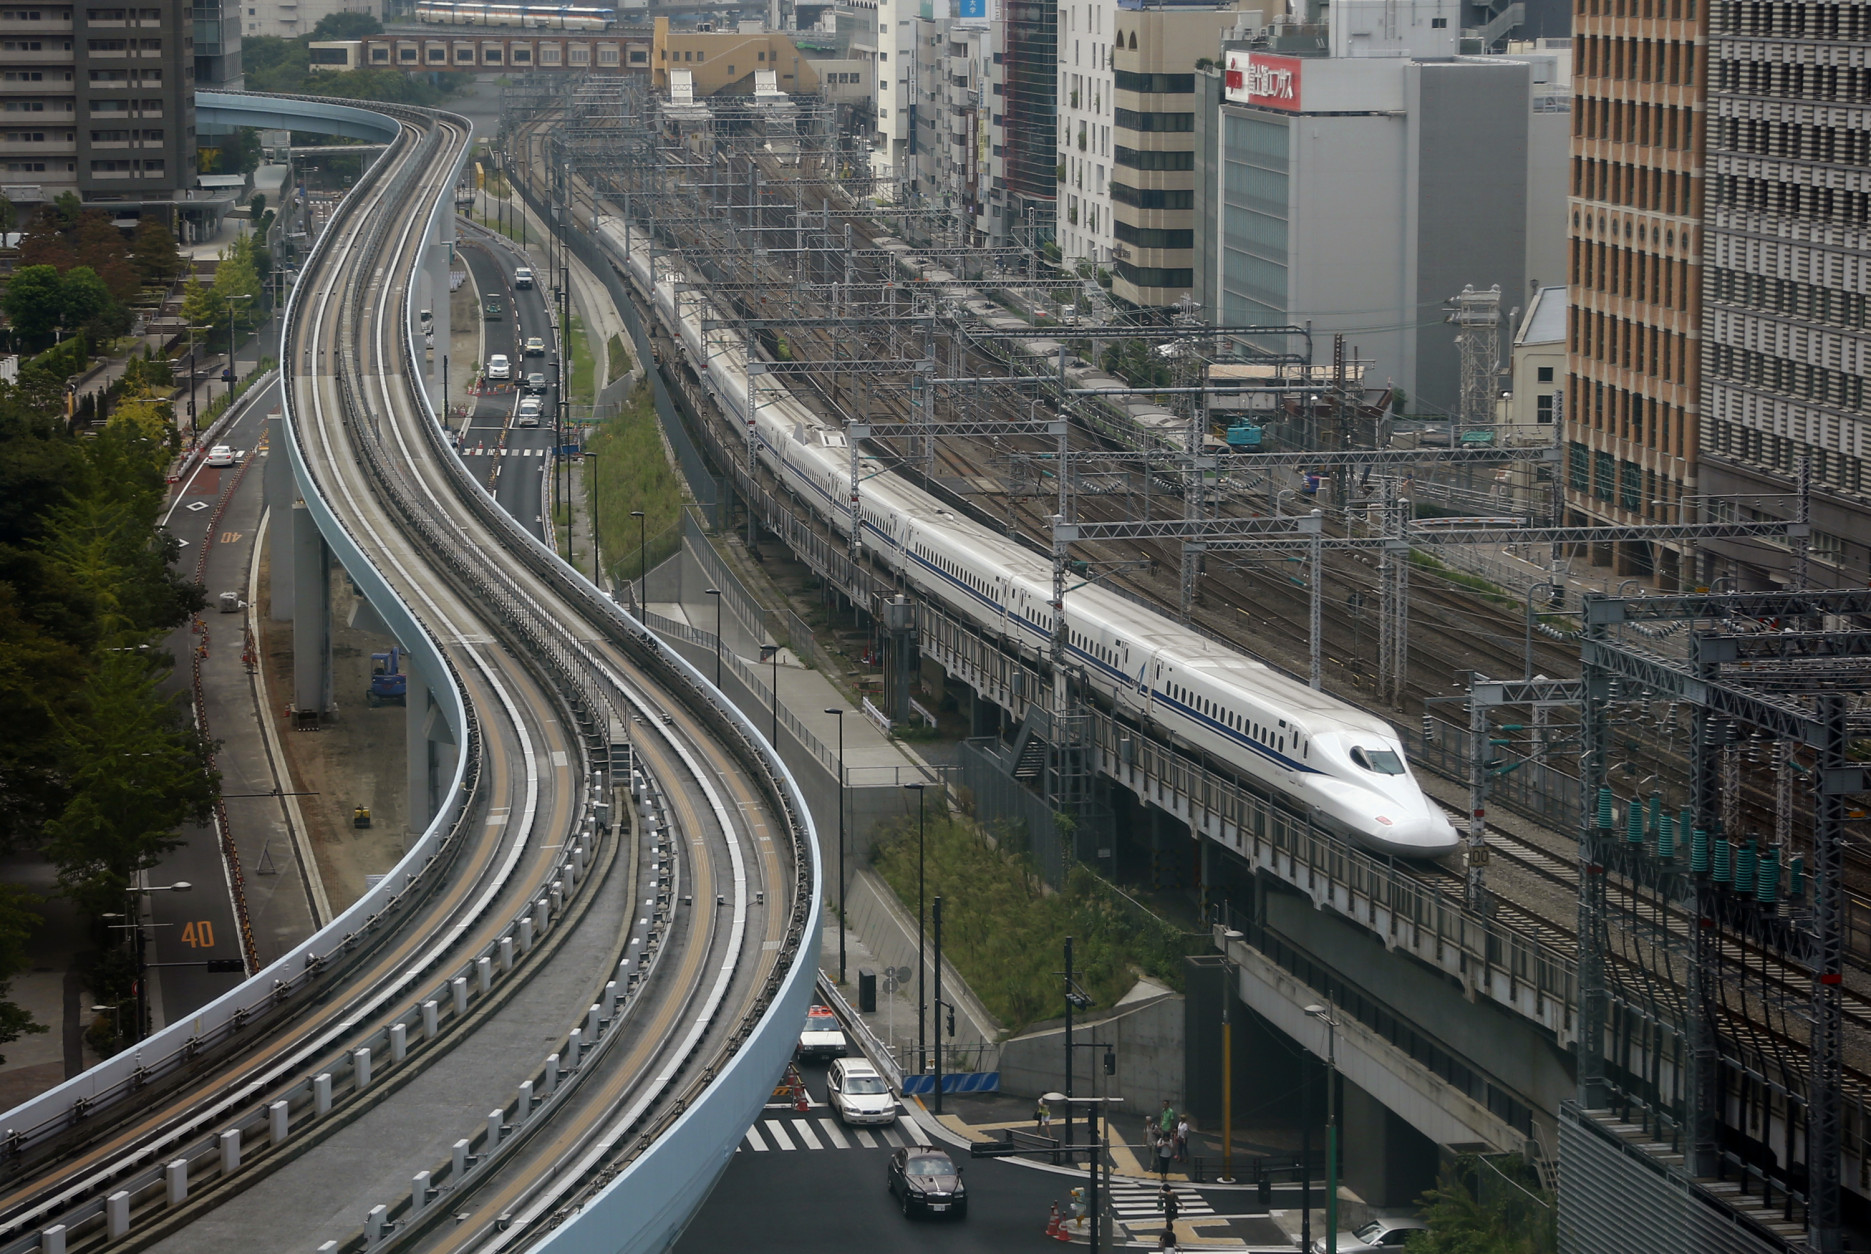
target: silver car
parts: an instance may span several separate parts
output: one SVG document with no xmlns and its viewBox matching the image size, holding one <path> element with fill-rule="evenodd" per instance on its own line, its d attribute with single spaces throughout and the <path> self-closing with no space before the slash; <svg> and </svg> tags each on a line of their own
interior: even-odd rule
<svg viewBox="0 0 1871 1254">
<path fill-rule="evenodd" d="M 845 1057 L 834 1061 L 828 1069 L 827 1080 L 828 1102 L 837 1118 L 846 1125 L 888 1125 L 897 1120 L 897 1102 L 887 1083 L 866 1060 Z"/>
<path fill-rule="evenodd" d="M 1427 1231 L 1427 1224 L 1419 1219 L 1403 1217 L 1399 1218 L 1374 1218 L 1352 1232 L 1339 1232 L 1336 1247 L 1340 1254 L 1376 1254 L 1403 1249 L 1410 1233 Z M 1322 1236 L 1313 1242 L 1313 1254 L 1325 1254 L 1326 1244 Z"/>
<path fill-rule="evenodd" d="M 543 410 L 543 403 L 538 396 L 526 396 L 520 400 L 514 425 L 521 427 L 539 427 Z"/>
</svg>

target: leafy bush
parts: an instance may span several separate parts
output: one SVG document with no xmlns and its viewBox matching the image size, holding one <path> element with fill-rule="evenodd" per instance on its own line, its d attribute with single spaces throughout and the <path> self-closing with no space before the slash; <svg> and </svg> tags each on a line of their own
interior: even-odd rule
<svg viewBox="0 0 1871 1254">
<path fill-rule="evenodd" d="M 943 896 L 945 954 L 990 1012 L 1013 1033 L 1064 1013 L 1062 969 L 1064 939 L 1072 936 L 1078 983 L 1099 1008 L 1114 1005 L 1143 974 L 1178 988 L 1183 955 L 1204 949 L 1203 938 L 1182 934 L 1130 902 L 1085 867 L 1074 865 L 1061 892 L 1048 892 L 1030 860 L 1003 848 L 977 829 L 948 816 L 929 816 L 924 846 L 926 897 Z M 885 829 L 872 855 L 877 868 L 913 914 L 917 897 L 918 825 L 913 817 Z"/>
</svg>

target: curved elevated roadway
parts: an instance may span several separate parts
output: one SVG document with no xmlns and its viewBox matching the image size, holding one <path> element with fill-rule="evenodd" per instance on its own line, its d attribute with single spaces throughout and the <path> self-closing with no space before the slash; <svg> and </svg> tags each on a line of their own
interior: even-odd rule
<svg viewBox="0 0 1871 1254">
<path fill-rule="evenodd" d="M 810 819 L 785 769 L 749 725 L 694 672 L 516 526 L 450 454 L 421 387 L 407 293 L 451 208 L 450 193 L 471 136 L 463 118 L 391 109 L 390 145 L 323 234 L 287 309 L 287 445 L 303 504 L 293 524 L 315 530 L 416 659 L 410 702 L 434 717 L 428 748 L 456 747 L 434 822 L 385 882 L 293 956 L 121 1058 L 11 1113 L 0 1149 L 0 1253 L 82 1249 L 662 1248 L 706 1194 L 788 1058 L 814 980 L 819 884 Z M 229 98 L 290 119 L 301 102 Z M 308 116 L 331 114 L 329 102 L 303 102 Z"/>
</svg>

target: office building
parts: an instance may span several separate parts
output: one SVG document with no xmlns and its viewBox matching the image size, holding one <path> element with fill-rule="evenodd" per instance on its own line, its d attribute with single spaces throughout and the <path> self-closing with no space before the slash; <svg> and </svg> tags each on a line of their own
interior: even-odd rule
<svg viewBox="0 0 1871 1254">
<path fill-rule="evenodd" d="M 241 52 L 242 17 L 240 0 L 195 0 L 193 11 L 193 31 L 197 90 L 242 90 L 244 86 Z"/>
<path fill-rule="evenodd" d="M 1635 523 L 1677 519 L 1685 496 L 1699 492 L 1702 348 L 1704 38 L 1710 5 L 1692 0 L 1582 0 L 1575 13 L 1568 277 L 1570 307 L 1568 369 L 1564 391 L 1567 511 L 1573 522 Z M 1646 576 L 1673 587 L 1682 575 L 1682 546 L 1633 542 L 1588 555 L 1625 576 Z"/>
<path fill-rule="evenodd" d="M 1534 273 L 1542 239 L 1563 239 L 1563 204 L 1532 196 L 1543 165 L 1564 165 L 1567 97 L 1553 59 L 1456 56 L 1456 5 L 1431 0 L 1416 7 L 1397 5 L 1388 28 L 1370 13 L 1386 6 L 1347 4 L 1329 38 L 1339 55 L 1301 58 L 1234 48 L 1224 54 L 1219 132 L 1211 137 L 1219 155 L 1219 178 L 1203 182 L 1202 195 L 1217 211 L 1202 222 L 1219 240 L 1196 250 L 1213 269 L 1197 287 L 1211 297 L 1211 316 L 1224 325 L 1312 325 L 1314 340 L 1342 331 L 1374 387 L 1387 382 L 1402 389 L 1409 413 L 1448 414 L 1457 410 L 1461 375 L 1454 328 L 1443 324 L 1445 305 L 1465 288 L 1501 290 L 1502 340 L 1508 338 L 1534 282 L 1561 277 Z M 1296 352 L 1304 345 L 1295 337 L 1261 337 L 1262 347 Z M 1414 33 L 1408 46 L 1382 34 L 1390 28 Z"/>
<path fill-rule="evenodd" d="M 1790 494 L 1805 463 L 1813 485 L 1809 579 L 1820 586 L 1864 586 L 1871 577 L 1871 383 L 1871 191 L 1864 178 L 1871 161 L 1871 71 L 1871 8 L 1831 0 L 1793 6 L 1712 5 L 1707 20 L 1706 150 L 1702 230 L 1700 491 L 1715 496 L 1753 493 L 1718 509 L 1721 516 L 1791 517 Z M 1713 541 L 1704 547 L 1714 575 L 1733 574 L 1744 589 L 1784 583 L 1790 569 L 1786 546 Z"/>
<path fill-rule="evenodd" d="M 215 215 L 211 206 L 187 199 L 196 177 L 194 9 L 175 0 L 158 0 L 133 8 L 55 5 L 7 11 L 7 39 L 0 46 L 0 107 L 7 121 L 0 133 L 0 191 L 24 211 L 73 191 L 87 203 L 127 218 L 158 211 L 185 237 Z"/>
<path fill-rule="evenodd" d="M 1111 271 L 1113 295 L 1135 306 L 1166 307 L 1189 295 L 1194 281 L 1195 63 L 1218 57 L 1224 35 L 1237 28 L 1248 34 L 1261 24 L 1258 10 L 1237 12 L 1233 5 L 1146 7 L 1124 0 L 1070 0 L 1060 8 L 1059 167 L 1063 172 L 1056 240 L 1066 263 L 1083 261 Z"/>
<path fill-rule="evenodd" d="M 240 14 L 242 25 L 238 28 L 250 37 L 266 37 L 297 38 L 312 33 L 324 17 L 337 13 L 354 12 L 382 19 L 384 10 L 381 0 L 228 0 L 230 12 Z"/>
</svg>

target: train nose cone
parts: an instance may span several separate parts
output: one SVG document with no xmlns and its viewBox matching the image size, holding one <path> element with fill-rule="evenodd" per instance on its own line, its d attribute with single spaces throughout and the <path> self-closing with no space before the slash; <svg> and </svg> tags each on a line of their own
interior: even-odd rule
<svg viewBox="0 0 1871 1254">
<path fill-rule="evenodd" d="M 1387 843 L 1421 857 L 1439 857 L 1453 852 L 1462 845 L 1462 838 L 1447 819 L 1438 810 L 1420 810 L 1409 816 L 1380 816 L 1382 839 Z"/>
</svg>

